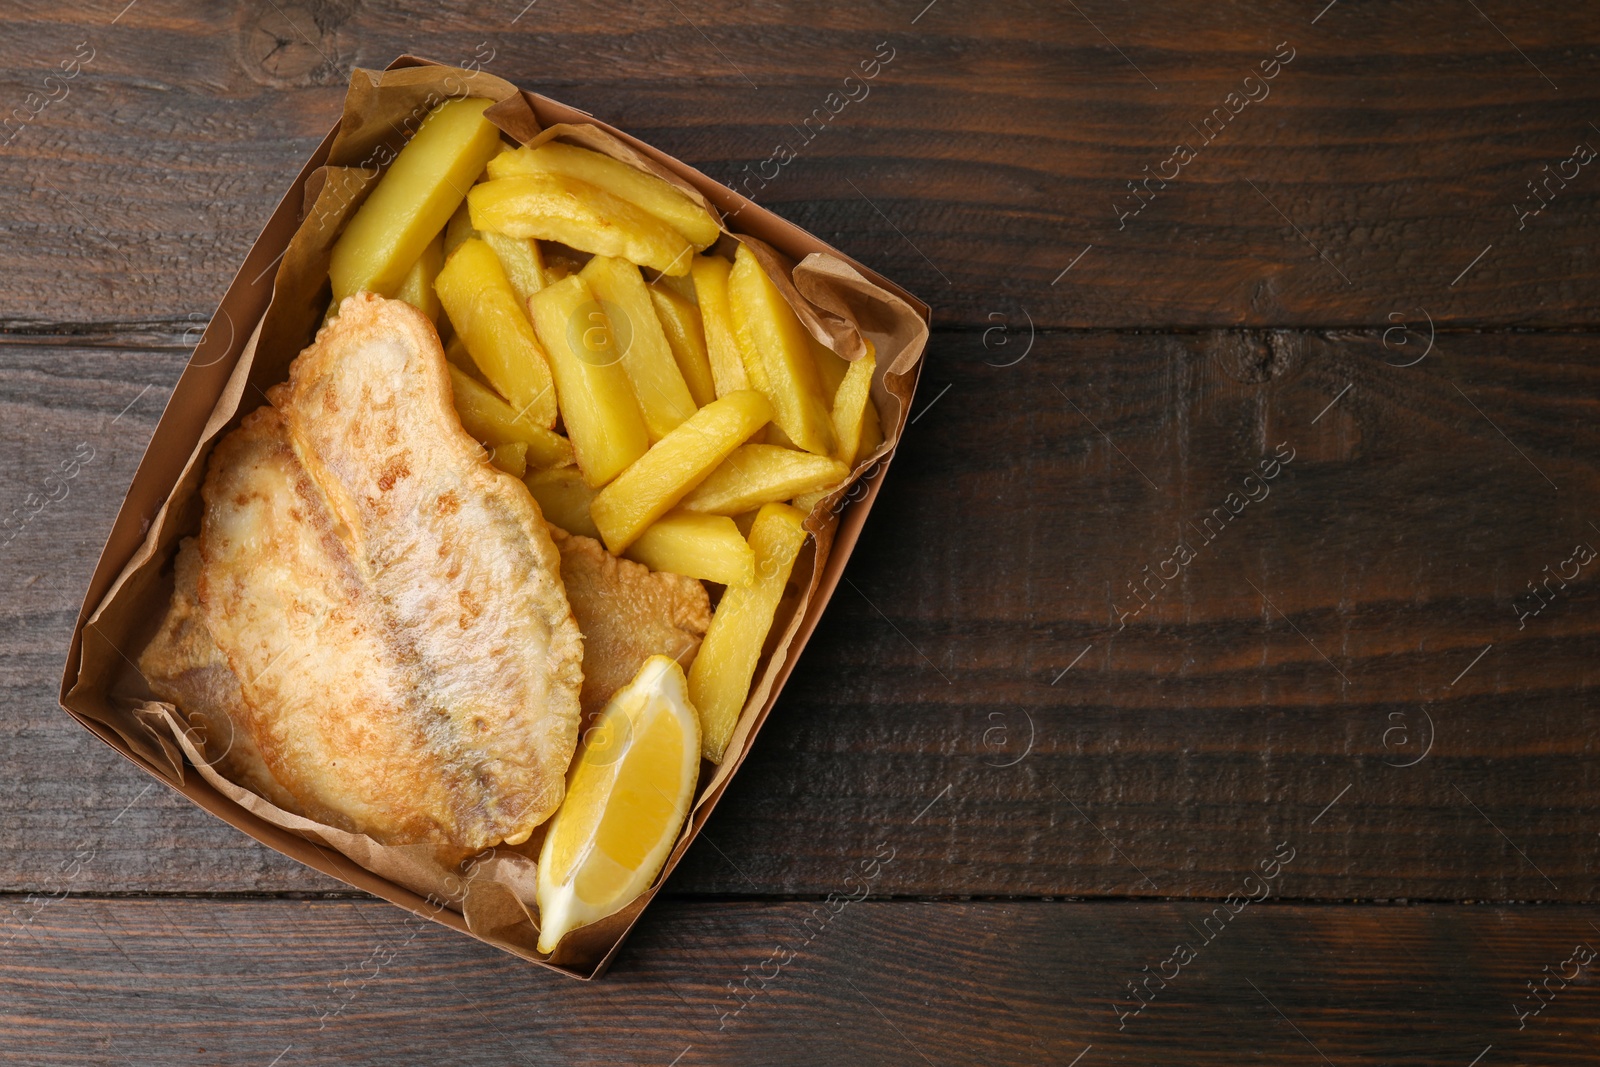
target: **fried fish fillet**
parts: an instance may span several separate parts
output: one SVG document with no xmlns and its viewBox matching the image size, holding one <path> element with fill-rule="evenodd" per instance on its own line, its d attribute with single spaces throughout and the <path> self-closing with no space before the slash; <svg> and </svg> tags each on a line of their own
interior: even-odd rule
<svg viewBox="0 0 1600 1067">
<path fill-rule="evenodd" d="M 615 692 L 631 681 L 647 658 L 658 653 L 676 659 L 686 670 L 691 664 L 713 616 L 704 584 L 687 576 L 651 571 L 643 565 L 613 556 L 596 540 L 549 527 L 561 557 L 561 572 L 571 607 L 585 638 L 581 704 L 586 717 L 598 713 Z"/>
<path fill-rule="evenodd" d="M 246 711 L 237 678 L 206 627 L 197 596 L 201 562 L 198 543 L 193 537 L 182 540 L 175 564 L 175 590 L 161 628 L 141 655 L 138 666 L 156 695 L 181 709 L 190 727 L 190 735 L 210 763 L 225 777 L 286 809 L 300 814 L 296 800 L 273 778 L 251 733 L 240 725 Z"/>
<path fill-rule="evenodd" d="M 471 849 L 522 841 L 558 807 L 577 737 L 583 642 L 560 580 L 560 559 L 535 504 L 519 482 L 495 470 L 456 416 L 444 356 L 430 322 L 406 304 L 363 293 L 350 297 L 260 407 L 217 446 L 204 483 L 198 600 L 206 629 L 238 682 L 236 725 L 247 731 L 269 773 L 307 815 L 393 844 L 431 842 Z"/>
</svg>

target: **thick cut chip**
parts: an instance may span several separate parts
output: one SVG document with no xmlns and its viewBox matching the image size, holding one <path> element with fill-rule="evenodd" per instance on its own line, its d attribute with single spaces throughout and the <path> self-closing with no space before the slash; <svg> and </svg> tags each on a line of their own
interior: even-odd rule
<svg viewBox="0 0 1600 1067">
<path fill-rule="evenodd" d="M 839 387 L 848 370 L 850 363 L 831 349 L 810 336 L 808 331 L 809 347 L 812 353 L 823 399 L 831 405 Z M 871 342 L 867 342 L 870 352 Z"/>
<path fill-rule="evenodd" d="M 692 269 L 703 325 L 704 337 L 716 395 L 720 397 L 752 386 L 730 316 L 728 297 L 729 277 L 732 265 L 724 258 L 712 255 L 695 257 Z"/>
<path fill-rule="evenodd" d="M 560 552 L 562 577 L 574 615 L 584 635 L 582 706 L 586 716 L 599 711 L 618 689 L 625 685 L 651 655 L 668 655 L 686 668 L 692 663 L 712 617 L 708 595 L 699 581 L 679 574 L 653 572 L 641 564 L 611 556 L 598 541 L 554 529 L 550 532 Z"/>
<path fill-rule="evenodd" d="M 754 575 L 754 555 L 744 536 L 732 519 L 722 515 L 709 515 L 675 511 L 667 514 L 647 528 L 629 548 L 627 556 L 653 569 L 727 585 L 750 582 Z"/>
<path fill-rule="evenodd" d="M 622 553 L 645 528 L 668 511 L 734 450 L 770 419 L 773 408 L 763 395 L 753 390 L 732 393 L 706 406 L 666 436 L 601 491 L 592 502 L 590 514 L 612 551 Z"/>
<path fill-rule="evenodd" d="M 698 306 L 675 290 L 658 284 L 650 286 L 650 294 L 660 324 L 696 407 L 704 406 L 716 398 L 715 383 L 708 356 L 702 318 Z"/>
<path fill-rule="evenodd" d="M 839 483 L 849 474 L 849 466 L 832 459 L 769 444 L 747 444 L 739 447 L 683 500 L 680 505 L 685 511 L 714 515 L 733 516 L 753 511 L 765 504 L 783 501 Z"/>
<path fill-rule="evenodd" d="M 618 348 L 620 362 L 631 383 L 652 443 L 659 440 L 693 414 L 697 407 L 672 352 L 639 269 L 625 260 L 595 255 L 580 273 L 605 313 L 613 342 Z"/>
<path fill-rule="evenodd" d="M 501 154 L 491 161 L 487 171 L 491 179 L 530 174 L 557 174 L 586 182 L 635 205 L 665 222 L 684 236 L 698 250 L 716 243 L 721 232 L 715 219 L 687 195 L 664 179 L 592 150 L 556 142 L 547 142 L 536 147 L 524 147 Z"/>
<path fill-rule="evenodd" d="M 729 586 L 718 606 L 715 617 L 689 675 L 689 695 L 701 718 L 703 755 L 713 762 L 720 763 L 742 712 L 761 653 L 797 557 L 806 537 L 803 513 L 785 504 L 768 504 L 760 510 L 750 531 L 749 542 L 755 556 L 755 579 L 749 583 Z"/>
<path fill-rule="evenodd" d="M 872 409 L 875 423 L 876 413 L 870 397 L 870 390 L 875 369 L 875 357 L 869 346 L 869 351 L 849 366 L 835 394 L 832 414 L 837 440 L 835 456 L 843 463 L 852 465 L 859 460 L 867 424 L 867 411 Z"/>
<path fill-rule="evenodd" d="M 829 410 L 823 401 L 810 336 L 797 315 L 746 245 L 740 245 L 728 282 L 728 302 L 734 333 L 743 354 L 752 385 L 766 393 L 774 406 L 773 423 L 799 447 L 819 455 L 831 455 L 835 448 L 835 434 Z"/>
<path fill-rule="evenodd" d="M 526 461 L 534 467 L 542 469 L 562 466 L 573 462 L 574 452 L 568 440 L 522 416 L 496 394 L 453 364 L 449 369 L 452 384 L 454 404 L 464 427 L 474 438 L 491 447 L 516 443 L 526 446 Z"/>
<path fill-rule="evenodd" d="M 576 467 L 565 466 L 529 472 L 524 480 L 530 492 L 538 503 L 546 521 L 564 532 L 580 535 L 598 540 L 600 535 L 589 514 L 589 506 L 596 492 L 589 487 Z"/>
<path fill-rule="evenodd" d="M 600 488 L 645 453 L 649 445 L 648 433 L 606 314 L 581 276 L 570 276 L 540 291 L 528 302 L 534 325 L 550 356 L 562 417 L 580 468 L 591 487 Z"/>
<path fill-rule="evenodd" d="M 455 416 L 446 364 L 435 333 L 422 315 L 403 303 L 363 294 L 344 301 L 336 318 L 292 364 L 289 380 L 216 447 L 204 485 L 199 596 L 204 622 L 239 683 L 242 719 L 273 776 L 307 813 L 389 844 L 430 842 L 471 850 L 525 840 L 559 805 L 577 736 L 583 643 L 560 581 L 558 554 L 531 498 L 516 480 L 494 469 Z"/>
<path fill-rule="evenodd" d="M 482 239 L 494 250 L 517 297 L 520 305 L 525 308 L 529 298 L 547 284 L 542 252 L 536 240 L 510 237 L 494 231 L 488 231 L 481 234 Z"/>
<path fill-rule="evenodd" d="M 353 217 L 332 250 L 329 269 L 335 309 L 346 297 L 362 290 L 392 296 L 426 246 L 443 229 L 468 189 L 500 144 L 498 129 L 481 115 L 492 102 L 486 99 L 467 98 L 448 101 L 430 112 Z"/>
<path fill-rule="evenodd" d="M 437 237 L 429 243 L 406 275 L 395 296 L 417 308 L 436 324 L 440 321 L 441 304 L 434 290 L 435 281 L 444 261 L 443 240 Z"/>
<path fill-rule="evenodd" d="M 672 276 L 687 273 L 695 250 L 678 231 L 637 206 L 588 183 L 551 173 L 493 179 L 473 187 L 467 196 L 473 224 L 480 230 L 492 230 L 516 237 L 556 241 L 581 251 L 622 258 Z"/>
<path fill-rule="evenodd" d="M 435 288 L 446 312 L 476 366 L 519 413 L 547 429 L 556 425 L 557 399 L 547 356 L 527 316 L 526 305 L 519 300 L 494 251 L 483 240 L 467 239 L 452 253 L 438 276 Z"/>
</svg>

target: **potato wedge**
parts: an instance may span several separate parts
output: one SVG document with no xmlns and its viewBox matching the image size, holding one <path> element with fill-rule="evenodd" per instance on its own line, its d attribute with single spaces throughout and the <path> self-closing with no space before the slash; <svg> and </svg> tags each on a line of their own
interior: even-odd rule
<svg viewBox="0 0 1600 1067">
<path fill-rule="evenodd" d="M 717 396 L 722 397 L 734 392 L 752 387 L 734 331 L 728 305 L 728 285 L 732 264 L 721 256 L 696 256 L 691 271 L 697 292 L 709 362 Z"/>
<path fill-rule="evenodd" d="M 468 239 L 447 259 L 434 287 L 449 318 L 471 357 L 487 380 L 517 409 L 545 429 L 555 426 L 557 402 L 548 358 L 494 252 L 480 239 Z"/>
<path fill-rule="evenodd" d="M 525 308 L 529 297 L 544 287 L 546 283 L 542 253 L 536 241 L 530 239 L 512 238 L 494 231 L 486 231 L 481 234 L 482 238 L 496 254 L 517 297 L 521 306 Z"/>
<path fill-rule="evenodd" d="M 804 514 L 791 506 L 776 503 L 763 506 L 752 526 L 748 540 L 755 558 L 755 576 L 752 582 L 728 585 L 689 673 L 689 695 L 701 718 L 703 755 L 716 764 L 721 762 L 745 704 L 757 664 L 796 559 L 805 541 Z"/>
<path fill-rule="evenodd" d="M 752 582 L 754 576 L 754 554 L 745 538 L 731 519 L 721 515 L 708 515 L 671 511 L 649 526 L 627 550 L 627 557 L 656 571 L 665 571 L 726 585 Z"/>
<path fill-rule="evenodd" d="M 530 471 L 524 479 L 530 492 L 538 503 L 546 521 L 572 534 L 586 536 L 599 540 L 600 535 L 589 514 L 589 507 L 595 493 L 585 482 L 577 467 L 567 466 L 547 470 Z"/>
<path fill-rule="evenodd" d="M 836 484 L 849 475 L 849 468 L 838 460 L 768 444 L 751 443 L 740 446 L 679 503 L 682 510 L 695 513 L 732 516 L 751 511 L 767 503 L 780 502 Z"/>
<path fill-rule="evenodd" d="M 522 443 L 527 447 L 527 464 L 535 468 L 557 467 L 574 462 L 573 448 L 567 439 L 535 423 L 528 416 L 520 416 L 505 400 L 452 364 L 450 370 L 456 410 L 468 434 L 492 447 L 503 444 Z"/>
<path fill-rule="evenodd" d="M 552 174 L 586 182 L 634 205 L 660 219 L 681 234 L 699 251 L 713 244 L 721 237 L 715 218 L 683 192 L 662 178 L 605 155 L 585 148 L 554 142 L 547 142 L 536 147 L 522 147 L 496 157 L 487 169 L 491 179 L 523 175 Z"/>
<path fill-rule="evenodd" d="M 746 366 L 760 364 L 765 384 L 759 383 L 757 374 L 750 374 L 752 384 L 766 393 L 774 405 L 774 423 L 798 446 L 817 455 L 832 455 L 836 445 L 831 415 L 822 399 L 810 337 L 798 317 L 747 247 L 741 244 L 728 280 L 728 303 L 735 336 L 746 357 Z"/>
<path fill-rule="evenodd" d="M 526 471 L 528 446 L 524 442 L 516 441 L 491 446 L 489 450 L 490 462 L 499 469 L 521 480 Z"/>
<path fill-rule="evenodd" d="M 426 245 L 423 252 L 407 273 L 395 295 L 399 299 L 408 303 L 420 310 L 437 325 L 440 318 L 441 305 L 433 287 L 444 260 L 442 237 L 437 237 Z"/>
<path fill-rule="evenodd" d="M 658 319 L 677 365 L 696 407 L 704 406 L 716 398 L 715 385 L 707 352 L 702 318 L 697 305 L 687 300 L 676 291 L 659 285 L 651 285 L 650 296 Z"/>
<path fill-rule="evenodd" d="M 449 100 L 428 114 L 351 220 L 332 250 L 329 270 L 335 308 L 348 295 L 365 290 L 392 297 L 428 243 L 440 232 L 500 142 L 498 129 L 481 115 L 492 101 L 476 98 Z"/>
<path fill-rule="evenodd" d="M 587 484 L 594 489 L 605 485 L 641 457 L 649 447 L 648 433 L 603 310 L 581 276 L 576 274 L 539 291 L 528 301 L 536 331 L 550 354 L 562 418 Z"/>
<path fill-rule="evenodd" d="M 695 251 L 686 239 L 669 225 L 634 205 L 590 184 L 555 174 L 537 174 L 496 179 L 474 186 L 467 195 L 473 224 L 480 230 L 493 230 L 514 237 L 553 240 L 582 251 L 622 258 L 669 275 L 687 273 Z"/>
<path fill-rule="evenodd" d="M 591 504 L 591 515 L 608 548 L 615 554 L 623 553 L 647 527 L 667 512 L 733 451 L 771 419 L 772 405 L 759 391 L 747 390 L 729 394 L 699 410 L 602 490 Z"/>
<path fill-rule="evenodd" d="M 866 422 L 866 413 L 870 408 L 877 416 L 869 393 L 875 368 L 875 357 L 870 349 L 861 358 L 848 365 L 848 369 L 835 395 L 832 416 L 837 440 L 835 457 L 845 464 L 853 466 L 859 454 Z"/>
<path fill-rule="evenodd" d="M 624 369 L 632 385 L 652 443 L 659 440 L 694 413 L 697 407 L 674 357 L 638 267 L 622 259 L 597 255 L 579 272 L 604 309 Z"/>
</svg>

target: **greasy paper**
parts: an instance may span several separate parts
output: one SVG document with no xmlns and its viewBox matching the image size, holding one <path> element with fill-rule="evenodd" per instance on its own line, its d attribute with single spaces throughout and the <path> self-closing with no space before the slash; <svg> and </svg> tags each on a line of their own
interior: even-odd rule
<svg viewBox="0 0 1600 1067">
<path fill-rule="evenodd" d="M 587 116 L 488 75 L 404 57 L 386 72 L 355 71 L 342 119 L 267 225 L 182 377 L 125 502 L 85 602 L 63 685 L 62 705 L 109 743 L 207 808 L 267 843 L 319 869 L 518 955 L 585 978 L 598 974 L 696 834 L 742 758 L 819 616 L 869 507 L 906 419 L 927 335 L 927 310 L 906 293 L 691 168 Z M 286 377 L 289 364 L 313 338 L 329 301 L 328 263 L 333 243 L 411 132 L 433 106 L 457 95 L 495 99 L 486 116 L 519 144 L 561 138 L 653 172 L 717 211 L 738 215 L 742 232 L 723 238 L 747 243 L 814 336 L 849 360 L 860 357 L 870 336 L 879 356 L 873 392 L 886 440 L 806 522 L 814 536 L 803 550 L 724 762 L 704 765 L 694 811 L 654 887 L 616 915 L 571 933 L 551 958 L 536 952 L 535 863 L 542 831 L 522 846 L 495 848 L 459 863 L 427 846 L 389 846 L 287 812 L 222 777 L 206 764 L 202 747 L 173 706 L 154 699 L 132 665 L 167 608 L 176 542 L 199 529 L 199 485 L 212 447 Z"/>
</svg>

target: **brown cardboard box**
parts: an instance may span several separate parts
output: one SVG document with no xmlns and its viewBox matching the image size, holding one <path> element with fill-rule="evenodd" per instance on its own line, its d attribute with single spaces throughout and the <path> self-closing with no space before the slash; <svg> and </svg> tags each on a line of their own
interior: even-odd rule
<svg viewBox="0 0 1600 1067">
<path fill-rule="evenodd" d="M 484 74 L 403 56 L 383 72 L 355 71 L 342 118 L 307 162 L 252 247 L 171 396 L 95 569 L 72 636 L 60 696 L 64 709 L 113 748 L 208 811 L 285 854 L 394 904 L 569 975 L 590 979 L 603 973 L 632 925 L 704 824 L 773 704 L 828 602 L 885 475 L 908 414 L 928 335 L 928 308 L 908 293 L 803 231 L 684 164 L 583 113 Z M 559 136 L 650 169 L 717 208 L 752 248 L 811 330 L 847 358 L 858 358 L 870 336 L 879 362 L 873 393 L 887 440 L 841 491 L 817 507 L 806 524 L 813 535 L 802 553 L 727 756 L 720 766 L 703 765 L 696 805 L 655 886 L 622 912 L 569 935 L 551 958 L 535 951 L 529 857 L 503 849 L 475 864 L 444 870 L 424 846 L 386 846 L 286 813 L 212 772 L 171 707 L 154 701 L 132 665 L 168 605 L 175 544 L 198 527 L 198 488 L 212 444 L 265 399 L 261 391 L 285 378 L 288 365 L 313 336 L 328 300 L 327 258 L 334 239 L 423 114 L 450 96 L 487 97 L 498 101 L 486 114 L 518 142 Z"/>
</svg>

